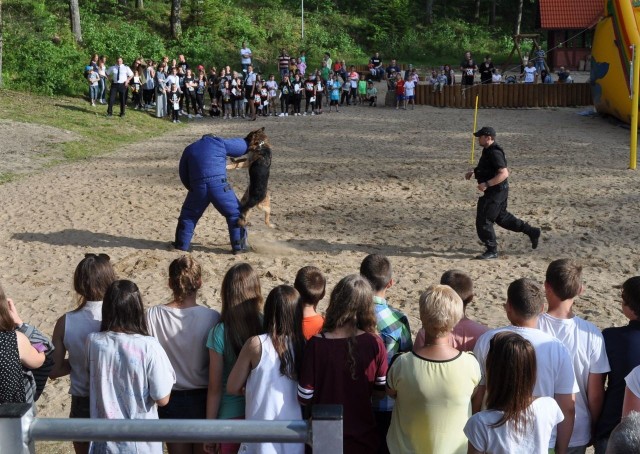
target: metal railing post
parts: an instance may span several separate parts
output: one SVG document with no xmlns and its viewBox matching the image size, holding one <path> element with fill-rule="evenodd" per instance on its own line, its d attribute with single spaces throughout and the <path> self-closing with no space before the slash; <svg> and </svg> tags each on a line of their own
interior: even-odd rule
<svg viewBox="0 0 640 454">
<path fill-rule="evenodd" d="M 35 446 L 29 435 L 30 426 L 34 416 L 34 411 L 32 405 L 23 403 L 9 403 L 0 405 L 0 453 L 23 454 L 35 454 Z"/>
<path fill-rule="evenodd" d="M 312 446 L 314 454 L 343 454 L 343 409 L 342 405 L 315 405 L 312 409 L 311 427 L 312 433 Z"/>
<path fill-rule="evenodd" d="M 34 408 L 28 404 L 1 404 L 0 409 L 0 454 L 35 454 L 35 441 L 152 441 L 175 442 L 244 442 L 307 443 L 312 445 L 315 454 L 343 454 L 343 405 L 317 405 L 313 407 L 311 421 L 300 420 L 286 421 L 238 420 L 129 420 L 36 418 Z"/>
</svg>

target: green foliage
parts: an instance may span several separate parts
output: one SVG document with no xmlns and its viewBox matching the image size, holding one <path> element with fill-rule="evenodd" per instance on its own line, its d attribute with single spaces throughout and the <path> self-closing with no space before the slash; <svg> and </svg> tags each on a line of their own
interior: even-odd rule
<svg viewBox="0 0 640 454">
<path fill-rule="evenodd" d="M 125 62 L 131 62 L 141 55 L 147 58 L 158 59 L 165 55 L 166 51 L 163 41 L 153 30 L 138 22 L 132 23 L 116 18 L 110 22 L 105 22 L 105 18 L 95 14 L 85 12 L 81 14 L 82 22 L 83 44 L 86 50 L 84 61 L 88 59 L 90 54 L 96 53 L 109 56 L 112 64 L 117 56 L 122 56 Z"/>
<path fill-rule="evenodd" d="M 435 23 L 428 25 L 424 23 L 424 0 L 307 0 L 305 4 L 304 37 L 301 29 L 300 0 L 191 0 L 182 0 L 182 38 L 173 41 L 169 35 L 169 18 L 170 0 L 145 0 L 145 8 L 137 11 L 134 0 L 123 3 L 119 0 L 85 0 L 81 2 L 82 44 L 75 43 L 69 29 L 68 0 L 4 0 L 5 42 L 4 70 L 7 87 L 47 94 L 78 94 L 87 92 L 83 69 L 92 53 L 107 55 L 109 65 L 120 55 L 128 64 L 139 56 L 156 60 L 167 54 L 171 59 L 183 53 L 191 63 L 238 68 L 240 43 L 247 40 L 257 67 L 264 72 L 275 70 L 277 56 L 283 47 L 296 57 L 301 49 L 306 51 L 308 65 L 311 69 L 319 67 L 324 52 L 329 51 L 334 59 L 344 59 L 349 63 L 366 63 L 371 53 L 378 50 L 387 63 L 391 58 L 423 65 L 458 61 L 465 50 L 470 49 L 477 55 L 492 53 L 497 57 L 509 51 L 514 6 L 500 6 L 504 15 L 498 27 L 470 23 L 458 17 L 472 17 L 475 1 L 434 2 Z M 526 0 L 523 18 L 532 18 L 533 2 Z M 482 2 L 481 17 L 487 18 L 488 2 Z"/>
<path fill-rule="evenodd" d="M 401 37 L 390 36 L 388 47 L 394 51 L 394 55 L 403 60 L 412 60 L 434 64 L 452 63 L 456 66 L 465 51 L 472 50 L 477 60 L 480 55 L 490 54 L 500 56 L 509 50 L 512 43 L 508 36 L 492 35 L 485 25 L 472 24 L 459 20 L 452 19 L 439 21 L 428 27 L 419 27 L 406 31 Z"/>
<path fill-rule="evenodd" d="M 5 5 L 4 48 L 9 51 L 4 53 L 3 66 L 5 87 L 48 94 L 60 93 L 65 94 L 77 93 L 81 86 L 75 74 L 74 62 L 87 60 L 85 53 L 76 46 L 68 29 L 60 29 L 57 17 L 48 11 L 43 1 L 36 0 L 21 2 L 15 0 Z"/>
</svg>

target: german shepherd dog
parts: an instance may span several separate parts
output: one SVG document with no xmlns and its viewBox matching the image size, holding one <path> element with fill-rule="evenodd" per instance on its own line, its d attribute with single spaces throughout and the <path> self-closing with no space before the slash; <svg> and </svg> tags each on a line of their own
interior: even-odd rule
<svg viewBox="0 0 640 454">
<path fill-rule="evenodd" d="M 249 168 L 249 185 L 241 200 L 241 215 L 237 223 L 239 227 L 244 227 L 248 224 L 247 217 L 248 213 L 252 208 L 256 207 L 265 212 L 265 224 L 272 229 L 276 226 L 270 222 L 270 194 L 267 188 L 270 171 L 271 161 L 271 148 L 263 128 L 250 132 L 245 139 L 248 144 L 248 150 L 246 154 L 239 158 L 231 158 L 231 164 L 227 164 L 227 169 Z"/>
</svg>

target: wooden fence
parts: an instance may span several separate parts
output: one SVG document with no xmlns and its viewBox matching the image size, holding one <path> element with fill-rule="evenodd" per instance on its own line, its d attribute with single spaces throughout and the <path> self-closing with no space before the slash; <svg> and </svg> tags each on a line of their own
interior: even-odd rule
<svg viewBox="0 0 640 454">
<path fill-rule="evenodd" d="M 416 104 L 440 107 L 463 108 L 474 108 L 476 95 L 479 96 L 478 106 L 482 108 L 526 108 L 549 107 L 570 107 L 592 105 L 593 103 L 590 83 L 556 84 L 519 84 L 493 84 L 468 86 L 456 85 L 443 87 L 442 92 L 433 92 L 433 86 L 420 84 L 416 88 Z M 385 105 L 395 106 L 395 95 L 394 91 L 388 91 Z"/>
</svg>

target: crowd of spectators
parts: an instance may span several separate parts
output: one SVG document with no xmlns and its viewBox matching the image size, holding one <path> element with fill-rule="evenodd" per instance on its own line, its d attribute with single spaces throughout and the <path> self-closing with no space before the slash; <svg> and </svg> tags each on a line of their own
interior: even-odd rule
<svg viewBox="0 0 640 454">
<path fill-rule="evenodd" d="M 145 310 L 137 284 L 117 277 L 108 255 L 88 253 L 76 267 L 73 280 L 79 306 L 58 318 L 52 340 L 21 320 L 15 305 L 0 288 L 0 403 L 38 400 L 46 379 L 70 375 L 71 418 L 144 419 L 205 419 L 299 420 L 313 404 L 341 404 L 344 409 L 343 451 L 350 453 L 502 453 L 525 452 L 585 453 L 587 446 L 595 445 L 596 454 L 638 452 L 628 445 L 636 441 L 640 393 L 640 277 L 629 278 L 622 284 L 621 309 L 630 324 L 601 331 L 574 313 L 575 299 L 583 293 L 582 266 L 569 259 L 550 262 L 542 285 L 527 277 L 509 284 L 504 308 L 510 325 L 491 329 L 467 317 L 465 309 L 477 299 L 471 277 L 460 270 L 450 270 L 420 295 L 418 303 L 421 326 L 413 340 L 407 316 L 386 300 L 395 282 L 389 258 L 376 254 L 364 257 L 358 273 L 342 278 L 331 291 L 324 316 L 316 310 L 326 293 L 326 278 L 318 267 L 305 266 L 293 277 L 293 286 L 278 285 L 264 299 L 259 275 L 249 263 L 237 263 L 227 270 L 220 287 L 221 312 L 198 305 L 198 292 L 204 284 L 201 266 L 189 255 L 175 259 L 169 266 L 170 302 Z M 251 452 L 304 453 L 302 444 L 210 442 L 204 445 L 167 443 L 169 454 L 198 451 L 230 453 Z M 152 442 L 93 442 L 93 452 L 162 452 L 162 444 Z M 89 443 L 75 442 L 75 453 L 89 452 Z"/>
<path fill-rule="evenodd" d="M 296 58 L 282 48 L 276 62 L 277 71 L 268 75 L 255 68 L 252 50 L 243 42 L 239 52 L 238 64 L 235 69 L 228 65 L 206 69 L 202 64 L 192 64 L 182 55 L 172 60 L 165 56 L 160 62 L 138 58 L 128 67 L 119 57 L 114 66 L 108 66 L 106 57 L 95 54 L 85 69 L 91 105 L 108 104 L 107 114 L 111 117 L 116 100 L 120 105 L 120 115 L 124 116 L 129 99 L 134 109 L 151 111 L 159 118 L 167 118 L 178 124 L 182 116 L 201 118 L 207 115 L 224 119 L 240 118 L 255 120 L 257 116 L 277 116 L 282 117 L 319 114 L 352 105 L 378 106 L 378 90 L 376 83 L 386 81 L 388 89 L 395 92 L 397 108 L 406 108 L 415 104 L 415 87 L 422 82 L 431 86 L 434 92 L 443 90 L 444 86 L 459 83 L 465 86 L 476 84 L 517 83 L 519 79 L 526 83 L 554 83 L 552 75 L 546 71 L 543 56 L 542 64 L 536 59 L 523 66 L 520 77 L 510 76 L 505 79 L 488 54 L 479 66 L 468 51 L 457 69 L 449 64 L 433 68 L 421 77 L 417 69 L 410 64 L 403 71 L 394 58 L 386 66 L 377 51 L 371 58 L 365 70 L 356 71 L 356 65 L 347 65 L 344 60 L 333 60 L 329 52 L 325 52 L 318 67 L 311 67 L 303 50 Z M 572 83 L 570 72 L 561 67 L 557 73 L 557 83 Z"/>
</svg>

